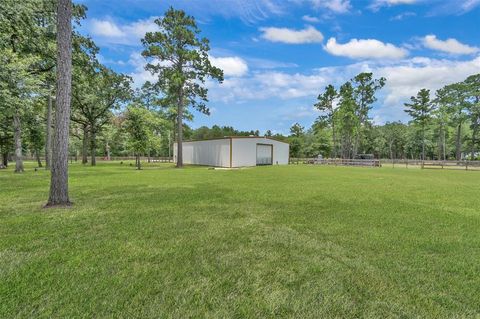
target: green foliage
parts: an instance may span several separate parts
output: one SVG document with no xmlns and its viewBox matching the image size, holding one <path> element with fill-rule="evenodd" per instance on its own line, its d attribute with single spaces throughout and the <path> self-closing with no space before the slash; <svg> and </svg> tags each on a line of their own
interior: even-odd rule
<svg viewBox="0 0 480 319">
<path fill-rule="evenodd" d="M 290 131 L 291 136 L 299 138 L 303 136 L 304 134 L 304 127 L 299 124 L 300 123 L 295 123 L 291 126 Z"/>
<path fill-rule="evenodd" d="M 154 84 L 164 93 L 163 104 L 167 106 L 172 105 L 192 106 L 201 112 L 209 114 L 209 110 L 206 104 L 208 90 L 202 85 L 208 76 L 219 81 L 223 81 L 223 71 L 211 65 L 208 58 L 209 42 L 206 38 L 199 39 L 197 36 L 200 32 L 193 17 L 189 16 L 183 11 L 170 8 L 163 17 L 154 20 L 160 30 L 155 32 L 147 32 L 142 42 L 145 48 L 141 55 L 151 60 L 145 68 L 153 74 L 158 75 L 158 82 Z"/>
<path fill-rule="evenodd" d="M 160 147 L 160 138 L 157 131 L 161 124 L 161 121 L 155 113 L 141 106 L 135 104 L 128 106 L 125 115 L 125 119 L 123 126 L 129 136 L 128 145 L 130 149 L 137 157 L 143 154 L 145 154 L 152 149 Z M 137 167 L 140 168 L 140 162 L 137 160 Z"/>
</svg>

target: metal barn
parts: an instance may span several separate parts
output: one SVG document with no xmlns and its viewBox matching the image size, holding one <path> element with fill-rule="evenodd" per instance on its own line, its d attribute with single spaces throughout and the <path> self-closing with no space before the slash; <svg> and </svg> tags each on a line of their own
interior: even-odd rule
<svg viewBox="0 0 480 319">
<path fill-rule="evenodd" d="M 183 163 L 190 164 L 232 168 L 237 167 L 241 167 L 263 165 L 284 165 L 289 163 L 289 144 L 272 138 L 264 137 L 236 136 L 238 137 L 227 137 L 214 139 L 194 141 L 187 141 L 183 142 Z M 177 156 L 177 142 L 174 145 L 174 159 L 176 162 Z"/>
</svg>

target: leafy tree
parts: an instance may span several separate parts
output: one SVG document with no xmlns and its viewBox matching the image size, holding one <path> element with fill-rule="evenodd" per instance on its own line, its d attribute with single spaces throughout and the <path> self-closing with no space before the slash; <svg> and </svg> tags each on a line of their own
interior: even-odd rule
<svg viewBox="0 0 480 319">
<path fill-rule="evenodd" d="M 342 138 L 341 142 L 342 156 L 344 158 L 353 158 L 355 154 L 354 148 L 355 136 L 359 127 L 359 119 L 357 115 L 357 110 L 358 108 L 354 96 L 354 89 L 351 82 L 347 82 L 341 86 L 339 92 L 339 106 L 334 118 L 339 124 L 339 132 Z"/>
<path fill-rule="evenodd" d="M 44 138 L 44 130 L 42 120 L 39 115 L 41 113 L 41 109 L 43 105 L 36 103 L 32 108 L 28 110 L 25 116 L 25 124 L 27 136 L 28 145 L 32 154 L 35 156 L 38 166 L 39 167 L 43 167 L 40 156 L 41 156 L 41 151 L 45 145 Z"/>
<path fill-rule="evenodd" d="M 90 144 L 91 165 L 95 167 L 96 163 L 95 157 L 97 154 L 97 136 L 105 125 L 110 121 L 111 115 L 111 111 L 120 107 L 122 103 L 129 99 L 131 95 L 131 91 L 130 87 L 131 79 L 102 66 L 95 67 L 93 66 L 89 69 L 84 70 L 75 74 L 75 81 L 73 89 L 73 107 L 72 120 L 81 125 L 84 132 L 84 148 L 86 148 L 86 139 L 89 138 Z"/>
<path fill-rule="evenodd" d="M 335 124 L 334 117 L 335 119 L 335 113 L 334 102 L 337 97 L 337 93 L 333 85 L 329 85 L 325 88 L 324 92 L 317 97 L 318 102 L 314 105 L 317 109 L 321 111 L 326 112 L 327 123 L 331 125 L 332 129 L 333 149 L 333 153 L 332 155 L 335 159 L 337 156 L 337 148 L 336 141 L 337 143 Z"/>
<path fill-rule="evenodd" d="M 466 112 L 468 104 L 466 100 L 467 98 L 467 89 L 464 83 L 456 83 L 445 86 L 441 89 L 437 91 L 437 98 L 438 102 L 447 107 L 451 120 L 453 124 L 456 128 L 455 147 L 455 156 L 457 160 L 461 159 L 463 133 L 462 132 L 463 124 L 468 120 L 468 116 Z"/>
<path fill-rule="evenodd" d="M 304 131 L 304 127 L 302 126 L 298 123 L 294 123 L 291 127 L 290 130 L 291 136 L 296 137 L 298 138 L 303 136 L 305 134 Z"/>
<path fill-rule="evenodd" d="M 155 20 L 160 30 L 155 32 L 147 32 L 142 42 L 145 48 L 142 55 L 150 60 L 145 69 L 158 76 L 157 85 L 164 94 L 162 103 L 166 106 L 176 105 L 177 111 L 177 140 L 178 146 L 177 167 L 183 167 L 182 145 L 183 137 L 183 118 L 184 108 L 191 106 L 203 113 L 209 114 L 209 110 L 205 103 L 207 102 L 207 88 L 203 85 L 207 77 L 223 82 L 223 72 L 218 68 L 212 66 L 208 58 L 209 42 L 206 38 L 199 39 L 197 36 L 200 32 L 193 17 L 189 16 L 183 11 L 170 8 L 163 17 Z"/>
<path fill-rule="evenodd" d="M 364 127 L 368 125 L 369 119 L 368 114 L 372 107 L 372 104 L 378 100 L 375 95 L 377 91 L 384 87 L 386 80 L 385 78 L 373 79 L 373 73 L 363 72 L 354 77 L 351 81 L 354 89 L 353 95 L 357 106 L 358 125 L 356 134 L 353 154 L 356 155 L 360 146 L 360 142 L 362 131 L 362 126 Z"/>
<path fill-rule="evenodd" d="M 13 130 L 12 126 L 13 122 L 10 115 L 5 112 L 0 112 L 0 152 L 1 158 L 0 167 L 5 168 L 8 166 L 8 157 L 13 148 L 12 140 L 14 139 L 12 134 Z M 0 104 L 2 101 L 0 98 Z"/>
<path fill-rule="evenodd" d="M 406 132 L 405 129 L 405 125 L 399 122 L 388 122 L 383 126 L 384 136 L 385 140 L 388 146 L 389 154 L 389 158 L 393 160 L 399 157 L 398 155 L 403 153 L 404 149 L 404 141 Z"/>
<path fill-rule="evenodd" d="M 430 100 L 430 90 L 425 89 L 421 89 L 416 96 L 411 96 L 411 103 L 406 103 L 404 104 L 406 108 L 405 111 L 407 113 L 412 117 L 414 123 L 418 124 L 420 126 L 422 135 L 422 161 L 426 160 L 425 159 L 425 134 L 427 126 L 430 122 L 434 108 L 433 104 Z"/>
<path fill-rule="evenodd" d="M 478 135 L 480 131 L 480 74 L 476 74 L 468 77 L 464 82 L 466 87 L 467 101 L 467 108 L 469 112 L 471 133 L 471 160 L 475 159 L 475 150 L 478 150 L 477 145 L 480 143 Z"/>
<path fill-rule="evenodd" d="M 158 125 L 158 120 L 152 112 L 145 108 L 132 105 L 128 107 L 126 114 L 124 126 L 129 135 L 129 144 L 131 149 L 135 155 L 136 159 L 136 168 L 140 171 L 141 165 L 140 156 L 148 151 L 153 143 L 155 142 L 155 129 Z"/>
<path fill-rule="evenodd" d="M 445 97 L 442 95 L 446 92 L 442 90 L 437 90 L 436 95 L 434 102 L 437 106 L 433 113 L 433 117 L 436 128 L 436 133 L 438 141 L 438 158 L 441 159 L 446 160 L 447 156 L 447 139 L 448 127 L 450 120 L 450 113 L 448 108 L 448 104 L 445 104 Z"/>
</svg>

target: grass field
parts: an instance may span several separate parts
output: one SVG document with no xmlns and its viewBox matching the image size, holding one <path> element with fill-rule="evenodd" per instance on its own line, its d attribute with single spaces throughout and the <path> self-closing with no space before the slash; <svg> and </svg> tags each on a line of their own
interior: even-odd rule
<svg viewBox="0 0 480 319">
<path fill-rule="evenodd" d="M 304 166 L 262 167 L 230 171 L 191 167 L 179 170 L 165 164 L 138 171 L 127 165 L 100 163 L 97 168 L 71 165 L 71 197 L 75 204 L 71 209 L 41 209 L 47 200 L 49 176 L 45 171 L 34 172 L 31 165 L 23 176 L 14 174 L 11 169 L 0 171 L 0 318 L 23 317 L 156 317 L 189 318 L 210 317 L 261 318 L 284 317 L 310 318 L 329 317 L 431 317 L 480 317 L 480 172 Z"/>
</svg>

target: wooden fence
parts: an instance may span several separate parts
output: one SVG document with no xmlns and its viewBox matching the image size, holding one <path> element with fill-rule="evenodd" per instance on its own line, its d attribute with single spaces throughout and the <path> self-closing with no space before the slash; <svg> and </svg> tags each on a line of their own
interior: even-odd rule
<svg viewBox="0 0 480 319">
<path fill-rule="evenodd" d="M 453 160 L 424 160 L 426 161 L 419 160 L 415 160 L 397 159 L 393 160 L 387 159 L 382 159 L 381 161 L 383 165 L 393 167 L 415 168 L 432 169 L 446 169 L 469 170 L 480 170 L 480 161 L 471 161 L 463 160 L 459 161 Z"/>
<path fill-rule="evenodd" d="M 381 163 L 380 160 L 374 159 L 329 159 L 307 158 L 303 158 L 301 159 L 297 158 L 293 158 L 289 161 L 293 164 L 297 164 L 302 163 L 307 164 L 322 165 L 345 166 L 350 166 L 371 167 L 381 167 Z"/>
<path fill-rule="evenodd" d="M 385 167 L 401 168 L 399 167 L 407 168 L 440 169 L 474 170 L 480 170 L 480 161 L 468 161 L 464 160 L 460 161 L 445 160 L 447 161 L 437 160 L 417 160 L 397 159 L 393 160 L 387 159 L 329 159 L 307 158 L 290 158 L 290 164 L 305 164 L 322 165 L 345 166 L 376 167 L 386 166 Z"/>
</svg>

